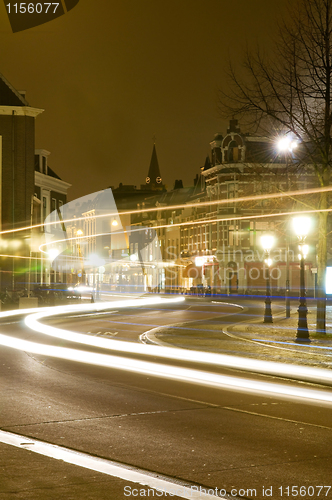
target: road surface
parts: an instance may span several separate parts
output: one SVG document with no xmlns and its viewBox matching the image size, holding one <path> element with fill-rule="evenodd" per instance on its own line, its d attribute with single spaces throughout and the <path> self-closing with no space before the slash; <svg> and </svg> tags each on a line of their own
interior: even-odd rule
<svg viewBox="0 0 332 500">
<path fill-rule="evenodd" d="M 194 381 L 169 378 L 165 372 L 157 376 L 131 370 L 135 360 L 145 361 L 144 356 L 128 354 L 128 369 L 119 369 L 31 353 L 3 346 L 0 351 L 1 397 L 1 430 L 19 436 L 17 445 L 4 444 L 9 435 L 5 433 L 0 442 L 2 479 L 0 489 L 0 499 L 14 498 L 31 499 L 116 499 L 155 496 L 159 490 L 159 498 L 201 498 L 212 498 L 212 489 L 218 498 L 292 498 L 298 493 L 299 498 L 332 498 L 331 477 L 331 403 L 318 399 L 295 398 L 281 394 L 243 389 L 247 380 L 319 392 L 328 394 L 331 389 L 223 367 L 214 367 L 185 360 L 169 360 L 153 357 L 148 360 L 156 365 L 192 370 L 195 376 Z M 74 313 L 70 317 L 54 318 L 43 322 L 54 327 L 82 333 L 88 338 L 118 339 L 134 346 L 141 334 L 158 326 L 210 318 L 224 323 L 242 319 L 239 309 L 228 305 L 186 303 L 113 310 L 110 314 L 91 315 Z M 2 319 L 1 334 L 29 342 L 42 343 L 51 349 L 61 348 L 92 355 L 114 356 L 122 360 L 127 355 L 48 336 L 30 330 L 20 318 Z M 83 466 L 72 465 L 61 456 L 59 460 L 30 452 L 39 443 L 31 444 L 27 437 L 61 446 L 59 453 L 69 449 L 82 452 Z M 239 383 L 238 387 L 200 383 L 199 374 L 205 372 L 218 376 L 235 378 Z M 96 472 L 93 465 L 88 465 L 89 457 L 106 458 L 105 467 L 113 465 L 113 472 Z M 121 471 L 129 469 L 141 475 L 136 479 L 129 475 L 121 479 Z M 167 482 L 150 489 L 148 485 L 158 477 Z M 180 493 L 171 497 L 162 490 L 166 483 L 169 492 Z"/>
</svg>

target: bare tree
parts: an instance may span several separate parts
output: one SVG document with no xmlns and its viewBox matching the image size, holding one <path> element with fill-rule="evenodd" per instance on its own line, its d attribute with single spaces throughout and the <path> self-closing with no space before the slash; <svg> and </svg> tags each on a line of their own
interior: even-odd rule
<svg viewBox="0 0 332 500">
<path fill-rule="evenodd" d="M 272 55 L 268 58 L 259 48 L 254 51 L 246 50 L 243 64 L 240 69 L 235 69 L 230 62 L 228 86 L 220 90 L 220 110 L 224 116 L 235 116 L 263 130 L 271 127 L 291 133 L 301 143 L 306 163 L 311 165 L 316 175 L 318 186 L 329 186 L 331 177 L 331 154 L 332 150 L 331 127 L 332 122 L 331 107 L 332 45 L 332 0 L 298 0 L 296 7 L 290 14 L 287 21 L 283 21 L 279 28 L 278 36 Z M 318 270 L 317 331 L 326 332 L 326 322 L 325 271 L 327 260 L 327 247 L 326 242 L 329 201 L 328 192 L 322 192 L 319 197 L 318 206 Z"/>
</svg>

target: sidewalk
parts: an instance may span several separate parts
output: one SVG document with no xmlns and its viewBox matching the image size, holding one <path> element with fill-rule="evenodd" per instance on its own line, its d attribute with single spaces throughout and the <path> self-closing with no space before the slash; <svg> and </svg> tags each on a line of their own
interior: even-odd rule
<svg viewBox="0 0 332 500">
<path fill-rule="evenodd" d="M 225 326 L 225 319 L 216 320 L 200 321 L 158 328 L 146 335 L 147 339 L 151 342 L 170 346 L 245 357 L 278 362 L 332 369 L 332 306 L 327 306 L 327 315 L 326 322 L 328 334 L 324 336 L 315 334 L 315 318 L 316 312 L 315 308 L 308 308 L 308 326 L 311 343 L 295 343 L 298 318 L 297 308 L 292 308 L 290 319 L 285 319 L 284 311 L 276 313 L 273 310 L 273 324 L 263 324 L 263 316 L 250 322 L 239 323 Z"/>
</svg>

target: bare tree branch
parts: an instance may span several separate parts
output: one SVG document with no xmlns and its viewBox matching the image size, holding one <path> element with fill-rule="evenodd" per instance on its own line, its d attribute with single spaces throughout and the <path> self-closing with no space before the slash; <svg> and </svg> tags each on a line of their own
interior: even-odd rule
<svg viewBox="0 0 332 500">
<path fill-rule="evenodd" d="M 256 131 L 264 131 L 268 133 L 271 128 L 290 133 L 301 142 L 302 161 L 313 168 L 320 186 L 328 186 L 331 180 L 332 148 L 331 130 L 332 126 L 331 88 L 332 80 L 332 0 L 298 0 L 294 9 L 290 10 L 287 20 L 282 21 L 279 27 L 278 38 L 273 52 L 269 57 L 258 48 L 253 51 L 247 48 L 241 67 L 236 69 L 230 61 L 225 85 L 220 89 L 219 111 L 223 117 L 235 117 Z M 325 332 L 325 295 L 324 284 L 327 255 L 326 239 L 327 233 L 327 214 L 324 210 L 329 204 L 328 195 L 322 192 L 316 206 L 322 210 L 319 215 L 318 266 L 318 277 L 319 297 L 317 311 L 317 329 Z"/>
</svg>

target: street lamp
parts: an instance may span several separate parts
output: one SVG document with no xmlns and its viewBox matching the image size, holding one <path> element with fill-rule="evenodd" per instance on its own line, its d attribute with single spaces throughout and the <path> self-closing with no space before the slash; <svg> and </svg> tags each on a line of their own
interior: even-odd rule
<svg viewBox="0 0 332 500">
<path fill-rule="evenodd" d="M 270 258 L 270 253 L 272 246 L 273 248 L 275 238 L 271 235 L 262 235 L 260 241 L 262 246 L 265 254 L 265 262 L 267 266 L 266 287 L 265 311 L 264 314 L 264 323 L 273 323 L 272 313 L 271 306 L 270 279 L 270 271 L 269 269 L 272 262 Z"/>
<path fill-rule="evenodd" d="M 298 325 L 296 338 L 296 342 L 310 342 L 307 321 L 307 310 L 305 284 L 305 273 L 304 264 L 306 256 L 308 252 L 308 245 L 305 244 L 305 239 L 310 229 L 311 219 L 306 216 L 300 216 L 293 219 L 293 227 L 299 241 L 300 259 L 300 299 L 298 311 Z"/>
<path fill-rule="evenodd" d="M 278 150 L 286 154 L 288 153 L 292 153 L 297 147 L 298 146 L 298 142 L 296 140 L 292 140 L 289 136 L 290 135 L 286 135 L 278 138 L 277 146 Z"/>
<path fill-rule="evenodd" d="M 289 173 L 288 169 L 289 163 L 289 158 L 292 158 L 293 151 L 298 147 L 298 143 L 296 140 L 292 140 L 289 135 L 279 137 L 277 144 L 277 148 L 280 152 L 284 154 L 285 158 L 286 167 L 287 187 L 288 191 L 290 187 L 289 184 Z M 289 255 L 289 233 L 287 230 L 286 243 L 286 271 L 285 302 L 285 306 L 286 318 L 290 318 L 290 278 Z"/>
</svg>

